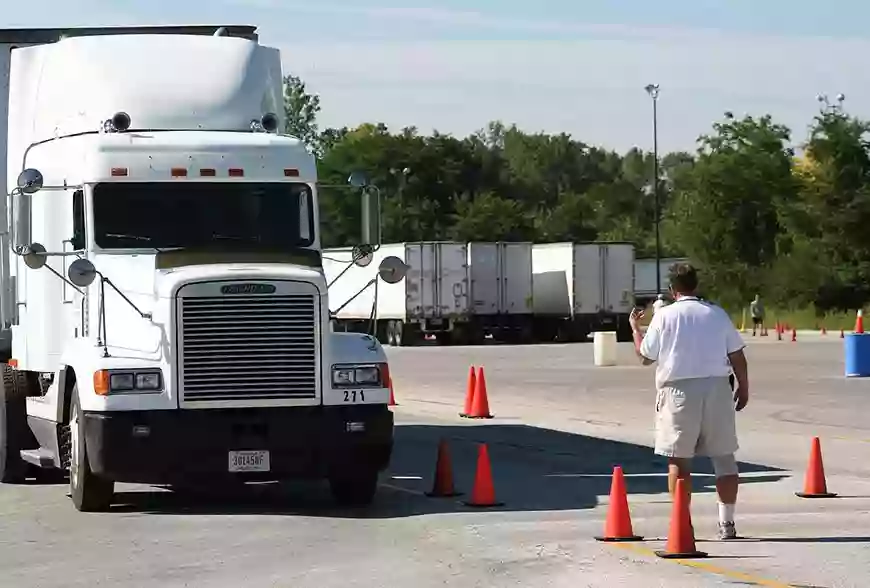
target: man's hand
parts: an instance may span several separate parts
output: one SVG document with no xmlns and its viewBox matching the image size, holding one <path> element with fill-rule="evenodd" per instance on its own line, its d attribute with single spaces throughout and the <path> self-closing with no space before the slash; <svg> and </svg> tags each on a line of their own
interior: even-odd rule
<svg viewBox="0 0 870 588">
<path fill-rule="evenodd" d="M 749 398 L 749 391 L 747 386 L 738 383 L 737 387 L 734 394 L 735 406 L 736 411 L 741 411 L 748 404 Z"/>
<path fill-rule="evenodd" d="M 643 309 L 635 308 L 631 312 L 629 318 L 629 322 L 631 327 L 633 331 L 639 331 L 639 321 L 645 316 L 645 312 Z"/>
</svg>

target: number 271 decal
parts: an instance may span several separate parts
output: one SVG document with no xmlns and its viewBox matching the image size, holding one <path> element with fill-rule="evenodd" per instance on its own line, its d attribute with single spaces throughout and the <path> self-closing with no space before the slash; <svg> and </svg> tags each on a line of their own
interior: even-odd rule
<svg viewBox="0 0 870 588">
<path fill-rule="evenodd" d="M 344 402 L 365 402 L 364 391 L 360 390 L 344 390 Z"/>
</svg>

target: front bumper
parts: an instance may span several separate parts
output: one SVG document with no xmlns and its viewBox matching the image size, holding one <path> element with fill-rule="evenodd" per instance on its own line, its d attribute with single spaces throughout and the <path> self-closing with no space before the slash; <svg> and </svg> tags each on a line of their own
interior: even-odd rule
<svg viewBox="0 0 870 588">
<path fill-rule="evenodd" d="M 393 415 L 386 405 L 362 405 L 350 407 L 310 407 L 98 412 L 84 412 L 85 438 L 90 467 L 96 475 L 119 482 L 161 484 L 226 477 L 244 480 L 272 480 L 326 477 L 332 471 L 360 469 L 381 471 L 388 466 L 393 445 Z M 229 472 L 229 451 L 266 450 L 270 451 L 270 472 L 237 474 Z"/>
</svg>

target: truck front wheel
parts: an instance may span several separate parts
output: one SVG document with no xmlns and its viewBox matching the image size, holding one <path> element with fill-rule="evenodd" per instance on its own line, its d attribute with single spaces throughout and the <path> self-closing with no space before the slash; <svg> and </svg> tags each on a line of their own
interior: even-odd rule
<svg viewBox="0 0 870 588">
<path fill-rule="evenodd" d="M 352 506 L 356 507 L 367 506 L 374 500 L 378 484 L 378 471 L 369 471 L 371 472 L 338 473 L 331 475 L 329 479 L 330 486 L 333 497 L 337 503 L 343 506 Z"/>
<path fill-rule="evenodd" d="M 97 512 L 107 510 L 111 505 L 114 492 L 114 485 L 112 481 L 99 478 L 91 471 L 87 454 L 84 431 L 84 424 L 78 398 L 77 386 L 74 386 L 69 426 L 70 430 L 71 451 L 69 471 L 70 491 L 73 503 L 77 510 L 84 512 Z"/>
<path fill-rule="evenodd" d="M 2 379 L 0 391 L 0 483 L 20 483 L 26 480 L 26 463 L 21 459 L 20 450 L 25 449 L 23 441 L 28 433 L 26 418 L 26 400 L 21 390 L 14 385 L 15 374 L 13 369 L 5 363 L 2 367 Z"/>
</svg>

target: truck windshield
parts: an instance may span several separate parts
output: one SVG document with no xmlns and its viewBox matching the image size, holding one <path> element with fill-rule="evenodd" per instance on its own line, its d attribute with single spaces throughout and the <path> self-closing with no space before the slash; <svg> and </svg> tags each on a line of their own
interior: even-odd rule
<svg viewBox="0 0 870 588">
<path fill-rule="evenodd" d="M 311 193 L 308 185 L 300 183 L 228 183 L 183 181 L 178 183 L 106 183 L 95 185 L 93 192 L 94 240 L 98 247 L 106 249 L 143 248 L 188 248 L 213 246 L 247 248 L 251 246 L 273 250 L 284 250 L 312 245 L 314 234 Z"/>
</svg>

